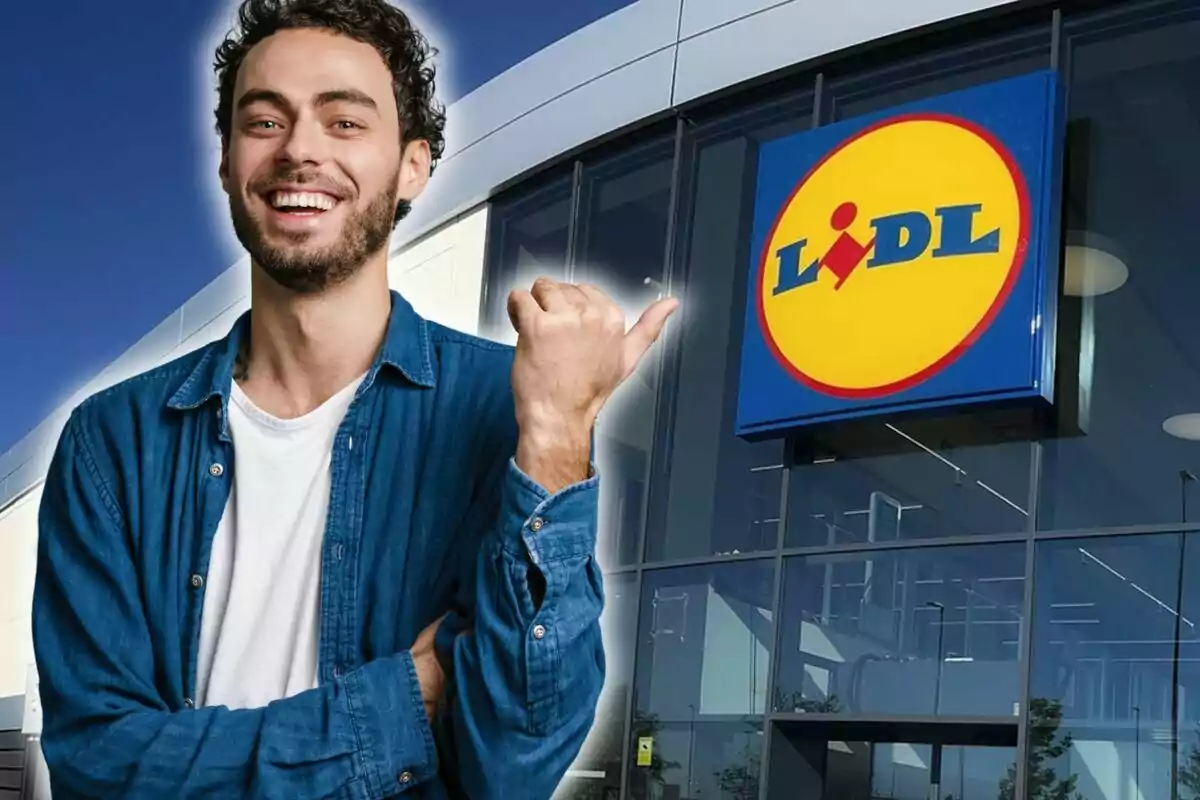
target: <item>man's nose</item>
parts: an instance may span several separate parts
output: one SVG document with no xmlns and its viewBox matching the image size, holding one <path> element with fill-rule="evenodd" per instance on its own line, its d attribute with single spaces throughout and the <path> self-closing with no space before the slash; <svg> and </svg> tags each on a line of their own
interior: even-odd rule
<svg viewBox="0 0 1200 800">
<path fill-rule="evenodd" d="M 321 125 L 318 121 L 299 119 L 292 127 L 279 153 L 280 160 L 297 165 L 308 163 L 319 164 L 325 160 L 327 140 Z"/>
</svg>

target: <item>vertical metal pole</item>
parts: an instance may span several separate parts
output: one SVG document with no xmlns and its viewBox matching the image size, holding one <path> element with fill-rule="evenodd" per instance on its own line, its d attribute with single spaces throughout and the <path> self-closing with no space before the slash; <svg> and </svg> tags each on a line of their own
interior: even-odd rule
<svg viewBox="0 0 1200 800">
<path fill-rule="evenodd" d="M 1021 667 L 1016 714 L 1018 721 L 1014 800 L 1025 800 L 1027 793 L 1027 784 L 1030 716 L 1032 672 L 1032 641 L 1035 610 L 1036 554 L 1036 531 L 1043 452 L 1043 444 L 1035 442 L 1031 449 L 1030 460 L 1029 514 L 1028 521 L 1024 570 L 1025 582 L 1023 595 L 1018 647 L 1018 663 Z"/>
<path fill-rule="evenodd" d="M 1134 713 L 1135 727 L 1135 791 L 1141 795 L 1140 770 L 1140 708 L 1136 705 L 1131 707 Z"/>
<path fill-rule="evenodd" d="M 1020 630 L 1018 662 L 1021 666 L 1017 711 L 1018 723 L 1014 800 L 1026 800 L 1030 738 L 1029 729 L 1032 723 L 1030 715 L 1032 672 L 1032 642 L 1035 610 L 1036 556 L 1036 534 L 1041 497 L 1041 484 L 1044 450 L 1041 442 L 1034 442 L 1031 451 L 1025 570 L 1025 581 Z M 1064 83 L 1068 82 L 1068 64 L 1064 55 L 1062 10 L 1056 7 L 1052 10 L 1051 21 L 1050 69 L 1057 70 Z"/>
<path fill-rule="evenodd" d="M 1170 796 L 1171 800 L 1178 800 L 1179 704 L 1179 666 L 1184 572 L 1187 535 L 1181 531 L 1178 535 L 1180 540 L 1176 576 L 1177 583 L 1175 596 L 1172 653 L 1171 706 L 1170 735 L 1171 745 L 1171 786 Z M 1187 470 L 1181 470 L 1179 474 L 1180 480 L 1181 524 L 1187 525 L 1187 490 L 1188 484 L 1197 480 L 1195 475 Z"/>
<path fill-rule="evenodd" d="M 943 746 L 940 742 L 932 744 L 932 754 L 930 774 L 930 800 L 941 800 L 940 793 L 942 766 Z"/>
<path fill-rule="evenodd" d="M 944 617 L 945 607 L 942 603 L 935 601 L 927 601 L 926 606 L 935 608 L 938 613 L 937 657 L 935 687 L 935 692 L 933 713 L 935 717 L 940 713 L 940 694 L 942 681 L 944 656 L 943 647 L 944 625 Z"/>
<path fill-rule="evenodd" d="M 764 713 L 762 747 L 760 758 L 759 787 L 759 800 L 768 800 L 768 782 L 770 766 L 770 753 L 774 727 L 769 720 L 772 713 L 777 710 L 774 706 L 775 688 L 778 676 L 784 631 L 782 624 L 785 562 L 783 556 L 788 517 L 790 477 L 794 460 L 790 444 L 785 449 L 781 487 L 780 519 L 778 524 L 777 541 L 774 563 L 774 586 L 771 618 L 774 626 L 769 664 Z"/>
<path fill-rule="evenodd" d="M 1175 613 L 1172 655 L 1171 709 L 1171 800 L 1179 800 L 1178 784 L 1178 766 L 1179 732 L 1178 722 L 1179 708 L 1179 667 L 1181 631 L 1180 627 L 1186 543 L 1186 534 L 1180 532 L 1179 561 L 1176 577 L 1177 582 L 1175 604 Z"/>
<path fill-rule="evenodd" d="M 633 650 L 630 661 L 630 683 L 625 699 L 622 723 L 621 754 L 619 784 L 619 798 L 628 797 L 629 772 L 630 766 L 629 762 L 630 744 L 632 744 L 632 716 L 635 706 L 635 696 L 637 680 L 638 654 L 640 650 L 640 638 L 642 607 L 642 569 L 640 563 L 632 587 L 636 611 L 634 615 L 632 636 Z"/>
</svg>

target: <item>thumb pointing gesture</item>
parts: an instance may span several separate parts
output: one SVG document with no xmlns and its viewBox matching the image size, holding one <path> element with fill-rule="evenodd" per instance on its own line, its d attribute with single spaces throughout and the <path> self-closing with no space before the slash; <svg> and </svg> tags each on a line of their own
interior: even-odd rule
<svg viewBox="0 0 1200 800">
<path fill-rule="evenodd" d="M 623 380 L 631 375 L 647 351 L 658 339 L 669 317 L 677 310 L 679 303 L 675 298 L 664 298 L 653 303 L 647 308 L 625 336 L 623 344 L 623 362 L 625 366 Z"/>
</svg>

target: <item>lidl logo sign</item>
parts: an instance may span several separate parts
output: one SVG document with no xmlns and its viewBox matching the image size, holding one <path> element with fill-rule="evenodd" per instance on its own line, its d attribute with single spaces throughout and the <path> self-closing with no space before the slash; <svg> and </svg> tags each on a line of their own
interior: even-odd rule
<svg viewBox="0 0 1200 800">
<path fill-rule="evenodd" d="M 880 398 L 917 384 L 961 355 L 979 336 L 1008 298 L 1025 258 L 1029 232 L 1029 202 L 1025 180 L 1004 145 L 985 130 L 948 115 L 914 114 L 896 117 L 867 128 L 835 147 L 803 179 L 780 211 L 759 265 L 759 311 L 762 330 L 781 364 L 799 380 L 815 390 L 838 398 Z M 886 168 L 887 182 L 872 180 Z M 892 164 L 899 152 L 906 157 Z"/>
<path fill-rule="evenodd" d="M 1030 397 L 1050 398 L 1052 352 L 1049 346 L 1056 275 L 1056 163 L 1061 124 L 1055 76 L 1039 73 L 769 142 L 760 148 L 738 418 L 739 433 L 747 435 L 847 417 L 930 406 Z"/>
</svg>

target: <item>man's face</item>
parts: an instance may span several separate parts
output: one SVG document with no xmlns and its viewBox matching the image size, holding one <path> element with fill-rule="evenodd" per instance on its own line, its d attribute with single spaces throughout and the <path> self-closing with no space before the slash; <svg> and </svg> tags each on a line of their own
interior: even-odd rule
<svg viewBox="0 0 1200 800">
<path fill-rule="evenodd" d="M 416 141 L 403 148 L 390 71 L 373 46 L 319 29 L 283 30 L 252 47 L 239 69 L 234 91 L 231 133 L 222 159 L 221 180 L 228 195 L 236 235 L 258 265 L 281 286 L 302 293 L 318 292 L 347 279 L 387 245 L 398 199 L 416 197 L 428 176 L 428 146 Z"/>
</svg>

